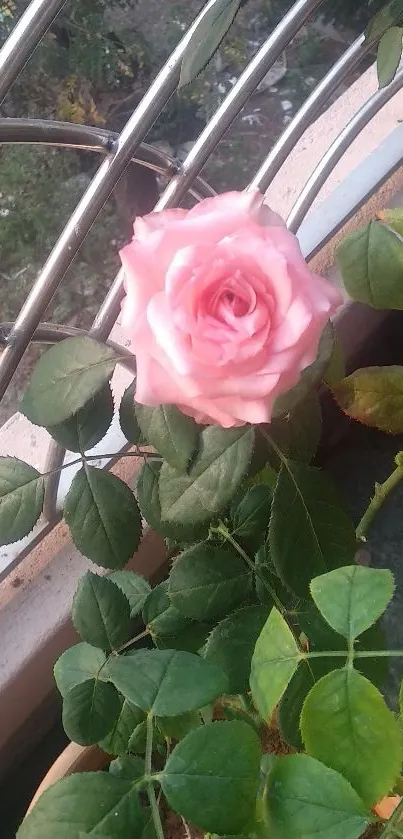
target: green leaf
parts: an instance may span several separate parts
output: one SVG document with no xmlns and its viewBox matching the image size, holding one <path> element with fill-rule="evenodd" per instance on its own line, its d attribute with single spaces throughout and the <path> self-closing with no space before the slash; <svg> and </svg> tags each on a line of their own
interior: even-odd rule
<svg viewBox="0 0 403 839">
<path fill-rule="evenodd" d="M 310 839 L 358 839 L 372 820 L 363 803 L 345 778 L 307 755 L 290 755 L 281 758 L 276 761 L 269 776 L 266 803 L 267 822 L 270 833 L 278 839 L 295 839 L 299 837 Z"/>
<path fill-rule="evenodd" d="M 162 466 L 162 461 L 158 462 L 148 460 L 143 466 L 140 471 L 137 486 L 137 496 L 140 509 L 143 516 L 153 530 L 160 534 L 173 539 L 175 542 L 192 541 L 199 538 L 203 538 L 206 533 L 207 529 L 205 525 L 196 525 L 191 520 L 185 525 L 175 525 L 166 521 L 162 521 L 159 491 L 159 478 Z"/>
<path fill-rule="evenodd" d="M 169 577 L 169 597 L 174 607 L 185 616 L 199 621 L 220 618 L 244 601 L 251 583 L 251 573 L 243 560 L 226 548 L 207 542 L 196 545 L 183 552 L 175 561 Z"/>
<path fill-rule="evenodd" d="M 313 363 L 302 372 L 301 377 L 297 385 L 276 399 L 273 411 L 273 418 L 283 417 L 291 411 L 315 389 L 319 386 L 329 365 L 333 353 L 335 337 L 334 328 L 329 321 L 324 330 L 320 339 L 317 358 Z"/>
<path fill-rule="evenodd" d="M 248 606 L 237 611 L 230 615 L 218 624 L 210 635 L 203 653 L 205 659 L 215 664 L 226 673 L 228 680 L 228 691 L 232 694 L 248 693 L 252 657 L 256 642 L 268 617 L 268 608 L 264 606 Z"/>
<path fill-rule="evenodd" d="M 260 744 L 257 736 L 249 725 L 240 721 L 216 722 L 194 730 L 175 747 L 159 777 L 162 788 L 170 806 L 199 828 L 211 832 L 235 834 L 247 826 L 254 816 L 259 779 L 260 757 Z"/>
<path fill-rule="evenodd" d="M 111 684 L 94 679 L 90 679 L 70 689 L 64 696 L 62 721 L 65 732 L 71 741 L 84 745 L 90 745 L 96 743 L 110 732 L 119 716 L 120 704 L 119 696 L 115 688 Z"/>
<path fill-rule="evenodd" d="M 159 481 L 159 490 L 162 519 L 169 523 L 186 525 L 202 523 L 211 519 L 227 505 L 238 488 L 248 468 L 253 449 L 254 435 L 253 429 L 244 426 L 226 430 L 216 426 L 209 426 L 200 434 L 200 450 L 188 474 L 182 474 L 167 463 L 162 464 Z"/>
<path fill-rule="evenodd" d="M 356 548 L 355 530 L 352 523 L 342 507 L 336 489 L 327 475 L 323 471 L 304 465 L 289 462 L 281 468 L 273 500 L 269 534 L 271 557 L 280 578 L 297 596 L 306 597 L 309 591 L 310 580 L 319 574 L 353 561 Z"/>
<path fill-rule="evenodd" d="M 174 405 L 162 405 L 151 407 L 136 403 L 135 409 L 137 418 L 142 434 L 147 440 L 162 456 L 167 462 L 180 471 L 185 471 L 193 455 L 197 445 L 199 429 L 195 422 L 181 412 Z"/>
<path fill-rule="evenodd" d="M 216 0 L 215 4 L 205 14 L 191 37 L 185 51 L 182 61 L 179 88 L 191 82 L 204 68 L 213 56 L 231 25 L 240 7 L 241 0 Z"/>
<path fill-rule="evenodd" d="M 240 501 L 237 500 L 232 506 L 230 513 L 232 534 L 238 542 L 246 545 L 249 551 L 258 548 L 265 535 L 269 522 L 271 509 L 272 491 L 267 485 L 259 484 L 250 488 L 242 497 Z"/>
<path fill-rule="evenodd" d="M 55 345 L 42 356 L 35 368 L 19 409 L 32 423 L 46 427 L 57 425 L 75 414 L 109 381 L 118 359 L 115 351 L 89 337 L 68 338 Z"/>
<path fill-rule="evenodd" d="M 250 683 L 253 701 L 263 720 L 269 721 L 273 710 L 279 701 L 297 668 L 301 655 L 293 635 L 286 622 L 277 609 L 273 608 L 258 638 L 252 657 Z"/>
<path fill-rule="evenodd" d="M 322 413 L 318 393 L 312 391 L 303 399 L 283 419 L 274 419 L 270 426 L 270 434 L 285 456 L 299 462 L 309 463 L 316 453 L 320 439 L 322 427 Z M 276 456 L 271 454 L 271 461 L 275 467 L 279 468 L 279 460 Z"/>
<path fill-rule="evenodd" d="M 399 434 L 403 432 L 403 366 L 392 365 L 385 367 L 370 367 L 356 371 L 333 386 L 332 391 L 341 409 L 349 416 L 370 427 L 374 427 L 391 434 Z"/>
<path fill-rule="evenodd" d="M 324 383 L 328 385 L 330 388 L 341 379 L 345 377 L 346 373 L 346 369 L 343 348 L 341 344 L 341 340 L 335 331 L 333 352 L 330 361 L 323 378 Z"/>
<path fill-rule="evenodd" d="M 365 678 L 354 669 L 348 667 L 328 673 L 312 689 L 305 700 L 301 717 L 301 731 L 306 750 L 311 755 L 342 774 L 347 778 L 364 801 L 371 806 L 390 791 L 399 775 L 403 756 L 401 737 L 397 721 L 387 707 L 379 691 Z"/>
<path fill-rule="evenodd" d="M 204 623 L 191 623 L 188 621 L 184 628 L 179 632 L 172 635 L 158 636 L 154 636 L 153 640 L 157 647 L 161 649 L 181 650 L 193 653 L 200 653 L 206 642 L 208 636 L 212 629 L 212 625 Z"/>
<path fill-rule="evenodd" d="M 74 687 L 92 678 L 96 679 L 101 678 L 100 671 L 106 661 L 105 653 L 101 650 L 91 646 L 86 643 L 79 643 L 66 650 L 58 659 L 54 667 L 54 676 L 58 689 L 63 697 Z"/>
<path fill-rule="evenodd" d="M 130 609 L 130 617 L 134 618 L 140 613 L 151 591 L 151 587 L 148 581 L 143 576 L 131 571 L 124 570 L 112 572 L 107 578 L 117 585 L 126 597 L 129 603 Z"/>
<path fill-rule="evenodd" d="M 211 702 L 227 690 L 227 681 L 224 673 L 215 666 L 190 653 L 170 650 L 140 650 L 131 655 L 111 658 L 105 667 L 105 677 L 112 681 L 120 692 L 130 701 L 142 709 L 156 716 L 177 716 L 189 711 L 196 710 Z"/>
<path fill-rule="evenodd" d="M 340 568 L 312 580 L 310 587 L 312 596 L 317 606 L 325 619 L 336 632 L 343 636 L 351 643 L 377 620 L 384 612 L 393 596 L 394 590 L 394 581 L 393 574 L 388 570 L 381 570 L 357 566 Z"/>
<path fill-rule="evenodd" d="M 403 269 L 403 242 L 391 229 L 376 221 L 371 221 L 368 225 L 353 232 L 346 236 L 338 247 L 337 252 L 337 259 L 342 275 L 345 287 L 349 295 L 355 300 L 368 304 L 377 309 L 403 309 L 403 285 L 401 281 Z"/>
<path fill-rule="evenodd" d="M 377 218 L 401 236 L 403 236 L 403 212 L 402 208 L 386 208 L 377 212 Z"/>
<path fill-rule="evenodd" d="M 109 768 L 109 772 L 115 777 L 134 782 L 141 779 L 144 775 L 144 760 L 138 756 L 128 755 L 121 755 L 111 762 Z"/>
<path fill-rule="evenodd" d="M 374 17 L 367 27 L 365 34 L 367 41 L 376 42 L 390 26 L 400 23 L 403 19 L 403 11 L 402 0 L 390 0 Z"/>
<path fill-rule="evenodd" d="M 48 430 L 52 437 L 62 446 L 72 452 L 86 452 L 95 446 L 105 435 L 112 421 L 114 412 L 114 403 L 111 389 L 108 382 L 100 391 L 81 409 L 77 413 L 60 424 L 50 426 Z"/>
<path fill-rule="evenodd" d="M 105 839 L 127 839 L 128 835 L 135 836 L 141 831 L 143 823 L 143 815 L 138 796 L 133 787 L 133 782 L 124 780 L 104 772 L 74 774 L 58 782 L 45 791 L 32 811 L 23 822 L 17 834 L 18 839 L 79 839 L 89 836 L 96 836 Z"/>
<path fill-rule="evenodd" d="M 116 755 L 123 755 L 130 750 L 129 746 L 131 739 L 136 731 L 145 721 L 145 715 L 143 711 L 131 703 L 123 697 L 119 695 L 120 710 L 115 720 L 113 727 L 106 737 L 99 741 L 99 745 L 102 750 L 109 754 Z"/>
<path fill-rule="evenodd" d="M 202 719 L 200 713 L 195 711 L 193 711 L 179 716 L 157 718 L 157 724 L 164 737 L 180 741 L 191 731 L 202 725 Z"/>
<path fill-rule="evenodd" d="M 383 35 L 378 46 L 377 59 L 377 71 L 379 86 L 381 88 L 385 87 L 392 81 L 395 76 L 399 66 L 402 50 L 402 28 L 394 26 L 388 29 Z"/>
<path fill-rule="evenodd" d="M 115 650 L 130 640 L 132 633 L 129 602 L 118 586 L 108 578 L 87 572 L 80 580 L 73 602 L 72 611 L 72 619 L 75 627 L 82 639 L 93 646 L 106 651 Z"/>
<path fill-rule="evenodd" d="M 142 435 L 140 427 L 138 423 L 136 415 L 134 399 L 136 387 L 136 380 L 134 380 L 125 391 L 122 398 L 119 411 L 119 421 L 122 432 L 128 441 L 134 445 L 139 445 L 142 441 Z"/>
<path fill-rule="evenodd" d="M 165 581 L 154 587 L 144 605 L 142 614 L 143 620 L 147 628 L 155 639 L 173 636 L 185 629 L 185 633 L 189 626 L 189 620 L 182 614 L 177 609 L 171 602 L 168 592 L 169 581 Z"/>
<path fill-rule="evenodd" d="M 92 467 L 87 464 L 75 476 L 65 501 L 64 516 L 76 546 L 82 553 L 96 564 L 113 569 L 122 568 L 132 556 L 138 547 L 142 528 L 139 508 L 132 492 L 126 484 L 110 472 Z"/>
<path fill-rule="evenodd" d="M 0 545 L 7 545 L 24 537 L 32 530 L 42 511 L 44 498 L 44 479 L 38 471 L 24 461 L 11 457 L 0 457 Z"/>
</svg>

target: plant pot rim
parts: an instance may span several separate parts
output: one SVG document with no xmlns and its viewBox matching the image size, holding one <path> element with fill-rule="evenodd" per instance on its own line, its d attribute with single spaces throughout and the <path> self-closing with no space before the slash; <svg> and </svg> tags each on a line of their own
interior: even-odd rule
<svg viewBox="0 0 403 839">
<path fill-rule="evenodd" d="M 55 783 L 72 774 L 76 773 L 100 770 L 106 767 L 112 758 L 104 752 L 97 745 L 83 746 L 71 742 L 62 752 L 52 765 L 38 787 L 29 805 L 26 815 L 28 815 L 36 804 L 43 793 Z"/>
</svg>

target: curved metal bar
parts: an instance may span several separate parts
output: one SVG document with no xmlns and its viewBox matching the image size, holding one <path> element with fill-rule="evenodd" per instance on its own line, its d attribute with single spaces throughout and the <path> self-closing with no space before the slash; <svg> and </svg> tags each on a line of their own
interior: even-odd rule
<svg viewBox="0 0 403 839">
<path fill-rule="evenodd" d="M 308 97 L 289 124 L 284 130 L 248 186 L 249 190 L 258 189 L 265 192 L 295 146 L 327 100 L 330 95 L 334 92 L 343 80 L 358 64 L 367 53 L 371 46 L 362 34 L 343 54 Z"/>
<path fill-rule="evenodd" d="M 179 202 L 186 193 L 189 185 L 200 171 L 219 142 L 258 85 L 311 13 L 321 4 L 322 0 L 298 0 L 283 18 L 246 68 L 230 92 L 215 113 L 186 158 L 180 173 L 171 181 L 157 205 L 156 209 L 160 210 Z"/>
<path fill-rule="evenodd" d="M 31 339 L 31 343 L 46 344 L 52 345 L 69 338 L 88 336 L 89 332 L 84 329 L 65 325 L 61 325 L 47 322 L 43 322 L 38 325 Z M 14 326 L 14 321 L 0 322 L 0 345 L 6 346 L 9 335 L 12 331 Z M 108 339 L 105 343 L 117 352 L 120 356 L 125 356 L 133 362 L 134 357 L 130 350 L 119 344 Z"/>
<path fill-rule="evenodd" d="M 43 313 L 51 300 L 89 230 L 134 153 L 137 147 L 144 138 L 176 88 L 183 55 L 195 28 L 216 1 L 209 0 L 195 21 L 172 54 L 154 81 L 123 129 L 116 144 L 114 154 L 106 157 L 73 213 L 53 249 L 40 275 L 21 309 L 10 337 L 10 341 L 0 357 L 0 399 L 1 399 L 26 349 Z"/>
<path fill-rule="evenodd" d="M 106 154 L 112 150 L 119 136 L 117 132 L 109 131 L 90 126 L 80 125 L 50 120 L 17 118 L 0 118 L 0 144 L 16 144 L 49 145 L 60 148 L 77 149 Z M 177 163 L 173 158 L 151 145 L 143 142 L 138 148 L 135 155 L 131 158 L 131 162 L 136 163 L 168 178 L 177 172 Z M 217 194 L 204 179 L 199 176 L 195 181 L 194 186 L 189 189 L 190 194 L 198 200 Z"/>
<path fill-rule="evenodd" d="M 40 41 L 55 18 L 65 4 L 66 0 L 33 0 L 23 14 L 0 51 L 0 105 L 4 98 Z"/>
<path fill-rule="evenodd" d="M 293 207 L 287 219 L 287 225 L 292 232 L 296 233 L 317 195 L 336 165 L 353 141 L 379 111 L 403 86 L 403 69 L 397 73 L 395 78 L 387 87 L 377 90 L 348 123 L 332 144 L 308 180 Z"/>
</svg>

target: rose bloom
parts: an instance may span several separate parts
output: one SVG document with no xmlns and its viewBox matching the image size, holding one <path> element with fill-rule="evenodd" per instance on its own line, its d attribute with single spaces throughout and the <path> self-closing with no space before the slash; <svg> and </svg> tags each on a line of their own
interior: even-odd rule
<svg viewBox="0 0 403 839">
<path fill-rule="evenodd" d="M 130 337 L 137 360 L 136 400 L 144 405 L 172 404 L 201 423 L 215 423 L 225 427 L 270 422 L 275 399 L 299 382 L 302 371 L 316 359 L 321 334 L 329 318 L 342 303 L 340 291 L 310 271 L 301 253 L 296 237 L 287 230 L 281 218 L 264 205 L 262 193 L 256 191 L 228 193 L 204 200 L 191 210 L 173 209 L 148 215 L 135 221 L 133 241 L 120 251 L 124 271 L 126 296 L 122 308 L 122 327 Z"/>
</svg>

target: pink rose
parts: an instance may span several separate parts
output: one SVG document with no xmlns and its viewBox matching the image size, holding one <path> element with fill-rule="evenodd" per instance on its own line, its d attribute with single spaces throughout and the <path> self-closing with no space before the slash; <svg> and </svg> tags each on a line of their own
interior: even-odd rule
<svg viewBox="0 0 403 839">
<path fill-rule="evenodd" d="M 283 221 L 263 204 L 263 196 L 256 192 L 228 193 L 204 200 L 191 210 L 173 209 L 136 219 L 133 240 L 120 253 L 125 275 L 126 296 L 122 307 L 122 325 L 132 339 L 132 347 L 137 359 L 136 401 L 145 405 L 174 404 L 201 423 L 216 423 L 224 427 L 270 421 L 275 399 L 298 382 L 302 371 L 316 359 L 320 336 L 329 318 L 343 301 L 340 292 L 321 278 L 311 273 L 300 251 L 296 237 L 287 230 Z"/>
</svg>

